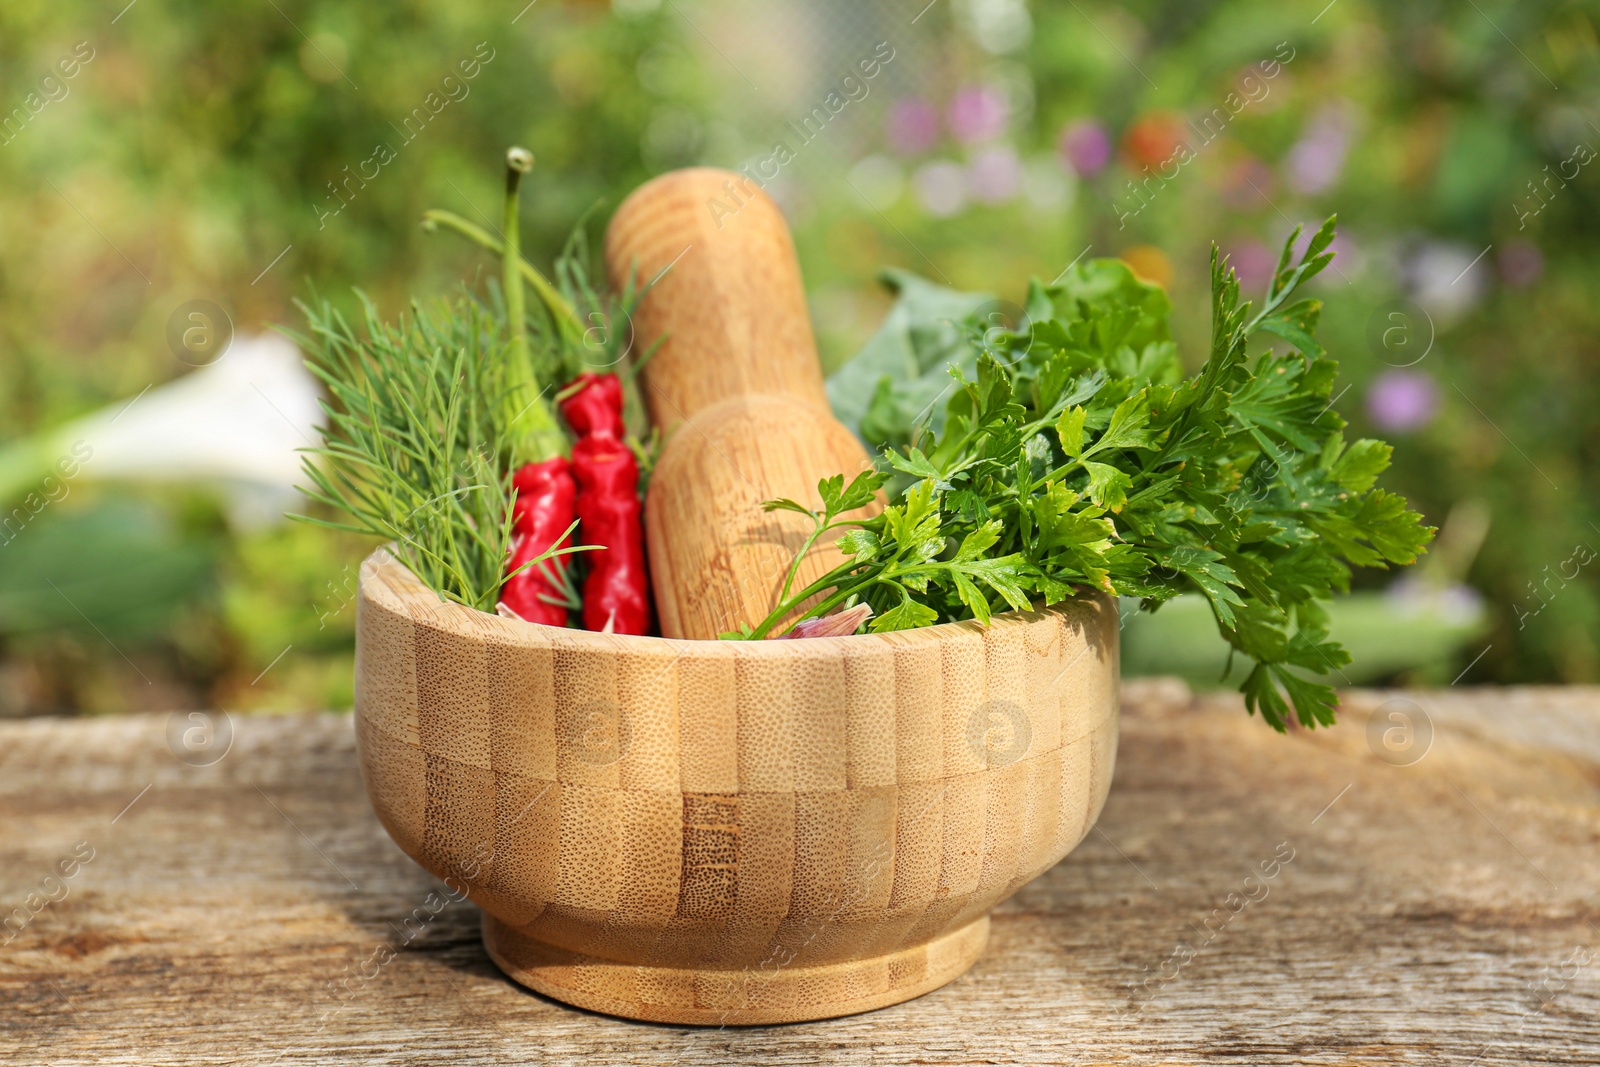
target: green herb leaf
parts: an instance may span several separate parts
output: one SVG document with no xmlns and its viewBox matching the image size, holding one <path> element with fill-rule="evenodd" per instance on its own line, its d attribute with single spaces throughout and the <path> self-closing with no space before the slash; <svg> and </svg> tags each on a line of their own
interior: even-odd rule
<svg viewBox="0 0 1600 1067">
<path fill-rule="evenodd" d="M 427 307 L 415 303 L 395 324 L 382 322 L 374 305 L 362 296 L 364 322 L 359 332 L 328 303 L 300 306 L 309 326 L 309 335 L 290 334 L 308 355 L 308 365 L 329 390 L 323 444 L 306 450 L 307 497 L 351 517 L 338 527 L 372 535 L 391 544 L 397 557 L 441 597 L 492 612 L 503 580 L 511 533 L 510 478 L 501 472 L 495 456 L 506 437 L 501 381 L 492 370 L 504 348 L 503 325 L 489 308 L 465 294 Z M 291 515 L 298 520 L 329 525 L 325 520 Z"/>
<path fill-rule="evenodd" d="M 938 612 L 927 606 L 908 597 L 895 606 L 884 612 L 875 616 L 870 624 L 870 631 L 875 632 L 885 632 L 904 629 L 910 629 L 933 624 L 938 620 Z"/>
<path fill-rule="evenodd" d="M 887 478 L 884 474 L 875 470 L 868 470 L 858 474 L 845 486 L 843 474 L 824 479 L 818 482 L 818 492 L 824 506 L 825 519 L 829 521 L 844 513 L 861 508 L 871 502 Z"/>
<path fill-rule="evenodd" d="M 1072 407 L 1063 412 L 1056 424 L 1056 428 L 1061 447 L 1066 456 L 1070 458 L 1077 458 L 1083 453 L 1085 424 L 1087 413 L 1084 407 Z"/>
<path fill-rule="evenodd" d="M 1212 343 L 1200 372 L 1185 379 L 1166 322 L 1170 307 L 1164 292 L 1137 280 L 1123 263 L 1101 260 L 1075 265 L 1055 283 L 1029 286 L 1026 329 L 1007 332 L 970 319 L 961 325 L 966 348 L 947 359 L 954 387 L 940 417 L 883 458 L 904 486 L 883 513 L 839 538 L 849 560 L 808 589 L 797 591 L 753 632 L 759 636 L 810 596 L 823 611 L 852 598 L 873 606 L 875 632 L 963 619 L 987 621 L 995 610 L 1057 603 L 1084 587 L 1140 598 L 1146 608 L 1193 589 L 1206 597 L 1223 637 L 1255 664 L 1242 687 L 1248 708 L 1282 730 L 1291 714 L 1306 727 L 1332 723 L 1337 699 L 1325 679 L 1350 661 L 1329 635 L 1322 602 L 1349 587 L 1351 567 L 1411 563 L 1434 534 L 1401 499 L 1374 486 L 1390 455 L 1387 444 L 1362 440 L 1346 447 L 1331 401 L 1337 369 L 1315 339 L 1322 304 L 1296 292 L 1331 262 L 1331 218 L 1296 259 L 1290 235 L 1259 312 L 1240 299 L 1237 277 L 1215 250 L 1212 257 Z M 1249 357 L 1255 331 L 1286 340 L 1298 351 Z M 847 503 L 842 481 L 831 481 L 822 493 L 831 516 Z"/>
<path fill-rule="evenodd" d="M 1000 539 L 1001 523 L 997 520 L 990 520 L 968 533 L 961 542 L 953 562 L 960 563 L 978 559 Z"/>
<path fill-rule="evenodd" d="M 1087 491 L 1090 498 L 1095 504 L 1113 513 L 1121 511 L 1127 500 L 1127 491 L 1132 483 L 1132 476 L 1116 467 L 1102 462 L 1088 461 L 1083 464 L 1090 476 Z"/>
<path fill-rule="evenodd" d="M 1362 493 L 1373 487 L 1378 477 L 1389 465 L 1393 447 L 1384 442 L 1372 439 L 1362 439 L 1351 445 L 1332 465 L 1331 474 L 1335 482 L 1349 492 Z"/>
<path fill-rule="evenodd" d="M 858 529 L 849 531 L 838 538 L 837 545 L 841 552 L 863 562 L 868 562 L 877 557 L 880 540 L 872 530 Z"/>
<path fill-rule="evenodd" d="M 1258 325 L 1259 329 L 1277 335 L 1295 346 L 1299 351 L 1312 358 L 1322 358 L 1326 353 L 1314 336 L 1320 316 L 1322 304 L 1319 300 L 1305 299 L 1261 320 Z"/>
<path fill-rule="evenodd" d="M 762 508 L 764 512 L 789 511 L 815 518 L 815 512 L 796 501 L 788 498 L 780 498 L 762 502 Z"/>
</svg>

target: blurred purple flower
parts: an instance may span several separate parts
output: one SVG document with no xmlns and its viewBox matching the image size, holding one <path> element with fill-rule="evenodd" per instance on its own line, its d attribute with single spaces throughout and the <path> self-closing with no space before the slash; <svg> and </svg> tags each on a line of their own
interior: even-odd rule
<svg viewBox="0 0 1600 1067">
<path fill-rule="evenodd" d="M 1507 285 L 1520 288 L 1530 285 L 1542 275 L 1544 266 L 1543 256 L 1536 245 L 1528 241 L 1514 241 L 1506 245 L 1499 254 L 1499 265 L 1501 276 Z"/>
<path fill-rule="evenodd" d="M 932 105 L 918 97 L 905 97 L 895 101 L 888 110 L 886 118 L 886 134 L 891 147 L 901 155 L 916 155 L 932 147 L 938 138 L 939 122 L 937 111 Z"/>
<path fill-rule="evenodd" d="M 1350 140 L 1352 123 L 1343 107 L 1336 104 L 1324 108 L 1310 121 L 1304 135 L 1290 150 L 1287 161 L 1287 183 L 1301 194 L 1314 194 L 1324 191 L 1336 183 L 1342 171 Z"/>
<path fill-rule="evenodd" d="M 1010 145 L 1000 145 L 981 150 L 970 162 L 967 176 L 969 190 L 975 199 L 988 203 L 998 203 L 1011 199 L 1019 192 L 1023 178 L 1023 166 L 1015 150 Z"/>
<path fill-rule="evenodd" d="M 1086 177 L 1091 176 L 1101 170 L 1110 159 L 1111 151 L 1110 140 L 1103 126 L 1091 120 L 1079 120 L 1064 127 L 1059 138 L 1058 147 L 1064 162 L 1079 174 Z"/>
<path fill-rule="evenodd" d="M 948 119 L 950 130 L 957 140 L 969 144 L 990 140 L 1003 133 L 1009 120 L 1009 109 L 1005 96 L 998 90 L 990 86 L 969 86 L 957 91 L 949 106 Z"/>
<path fill-rule="evenodd" d="M 1420 428 L 1432 420 L 1437 408 L 1438 390 L 1432 378 L 1423 373 L 1407 370 L 1391 370 L 1380 375 L 1369 385 L 1366 400 L 1368 414 L 1375 426 L 1385 431 L 1402 432 Z"/>
<path fill-rule="evenodd" d="M 1259 241 L 1248 239 L 1233 246 L 1230 252 L 1230 262 L 1238 275 L 1241 287 L 1249 292 L 1264 289 L 1270 280 L 1277 261 L 1272 251 Z"/>
</svg>

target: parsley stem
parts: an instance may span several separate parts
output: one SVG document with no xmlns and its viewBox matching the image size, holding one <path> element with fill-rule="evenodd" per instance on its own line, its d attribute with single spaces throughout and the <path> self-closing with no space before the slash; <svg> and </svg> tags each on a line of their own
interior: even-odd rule
<svg viewBox="0 0 1600 1067">
<path fill-rule="evenodd" d="M 794 580 L 802 563 L 826 528 L 824 521 L 813 512 L 814 528 L 804 543 L 794 556 L 786 574 L 785 580 L 779 596 L 780 603 L 788 598 Z"/>
<path fill-rule="evenodd" d="M 819 614 L 847 598 L 860 583 L 847 587 L 841 586 L 841 582 L 861 565 L 853 560 L 847 560 L 787 599 L 781 601 L 751 633 L 749 638 L 758 640 L 766 637 L 786 615 L 810 597 L 830 589 L 836 589 L 836 594 L 820 602 L 794 621 L 791 626 Z"/>
<path fill-rule="evenodd" d="M 820 519 L 812 512 L 813 518 L 818 524 L 794 557 L 789 567 L 783 587 L 780 593 L 780 602 L 788 597 L 793 582 L 802 563 L 823 534 L 830 530 L 846 526 L 861 526 L 865 520 L 853 519 L 843 519 L 831 521 Z"/>
</svg>

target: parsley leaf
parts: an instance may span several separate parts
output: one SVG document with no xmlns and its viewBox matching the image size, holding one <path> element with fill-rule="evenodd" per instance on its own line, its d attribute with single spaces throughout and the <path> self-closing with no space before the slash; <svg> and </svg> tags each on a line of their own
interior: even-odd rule
<svg viewBox="0 0 1600 1067">
<path fill-rule="evenodd" d="M 1328 638 L 1326 600 L 1349 587 L 1351 567 L 1412 563 L 1434 534 L 1402 499 L 1375 486 L 1390 458 L 1389 445 L 1368 439 L 1346 444 L 1331 400 L 1337 368 L 1314 337 L 1323 306 L 1296 292 L 1331 263 L 1335 221 L 1330 217 L 1296 259 L 1297 229 L 1287 241 L 1259 311 L 1241 300 L 1237 277 L 1217 250 L 1212 250 L 1212 344 L 1199 372 L 1185 378 L 1167 324 L 1171 306 L 1165 294 L 1113 259 L 1076 264 L 1052 284 L 1031 283 L 1023 325 L 1008 331 L 970 315 L 953 325 L 949 310 L 979 301 L 900 276 L 903 296 L 891 318 L 901 335 L 941 339 L 905 360 L 913 386 L 856 383 L 850 398 L 927 396 L 940 359 L 950 377 L 944 409 L 883 431 L 889 401 L 842 413 L 869 439 L 885 445 L 879 473 L 826 479 L 818 485 L 821 513 L 788 499 L 766 505 L 811 515 L 817 526 L 806 550 L 827 530 L 850 527 L 837 541 L 849 559 L 804 589 L 785 592 L 773 614 L 738 637 L 764 638 L 813 597 L 800 622 L 851 601 L 871 604 L 877 632 L 965 619 L 987 622 L 996 611 L 1057 603 L 1084 589 L 1140 598 L 1147 608 L 1186 591 L 1203 593 L 1226 640 L 1255 664 L 1242 686 L 1247 708 L 1281 731 L 1292 715 L 1307 727 L 1332 724 L 1338 697 L 1330 686 L 1308 679 L 1349 663 L 1347 652 Z M 851 519 L 894 476 L 896 489 L 881 515 Z M 1251 356 L 1251 338 L 1259 334 L 1293 347 Z M 916 306 L 941 308 L 937 322 L 918 317 Z M 874 373 L 895 363 L 875 356 Z"/>
</svg>

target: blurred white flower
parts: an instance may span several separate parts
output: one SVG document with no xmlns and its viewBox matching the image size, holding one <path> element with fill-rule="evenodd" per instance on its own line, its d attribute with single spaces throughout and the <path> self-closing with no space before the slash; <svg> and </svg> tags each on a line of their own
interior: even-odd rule
<svg viewBox="0 0 1600 1067">
<path fill-rule="evenodd" d="M 1047 155 L 1036 158 L 1027 165 L 1025 176 L 1025 194 L 1033 207 L 1052 212 L 1066 211 L 1076 198 L 1077 172 L 1061 168 L 1056 157 Z"/>
<path fill-rule="evenodd" d="M 1023 0 L 965 0 L 957 5 L 957 14 L 967 31 L 980 46 L 992 54 L 1006 54 L 1017 50 L 1027 43 L 1032 34 L 1032 19 Z"/>
<path fill-rule="evenodd" d="M 962 165 L 947 161 L 926 163 L 915 172 L 912 183 L 920 202 L 928 213 L 937 217 L 948 217 L 957 214 L 965 207 L 968 194 L 966 172 Z"/>
<path fill-rule="evenodd" d="M 862 158 L 850 171 L 848 181 L 874 209 L 884 210 L 893 205 L 900 197 L 905 183 L 904 175 L 899 164 L 882 154 L 873 154 Z"/>
<path fill-rule="evenodd" d="M 78 477 L 164 483 L 213 483 L 225 492 L 231 520 L 246 527 L 276 520 L 294 502 L 301 473 L 300 450 L 318 443 L 320 415 L 318 382 L 306 368 L 296 347 L 282 336 L 236 337 L 230 348 L 213 363 L 76 420 L 34 440 L 11 445 L 0 464 L 0 496 L 23 492 L 78 441 L 93 449 Z"/>
<path fill-rule="evenodd" d="M 974 198 L 985 203 L 1001 203 L 1014 197 L 1020 190 L 1024 177 L 1022 164 L 1015 150 L 1010 145 L 997 145 L 979 151 L 969 163 L 967 179 L 969 188 Z"/>
<path fill-rule="evenodd" d="M 1428 312 L 1442 327 L 1460 319 L 1480 301 L 1490 279 L 1492 267 L 1477 249 L 1460 243 L 1431 240 L 1419 244 L 1403 261 L 1403 273 L 1412 298 Z"/>
<path fill-rule="evenodd" d="M 1476 625 L 1484 616 L 1483 596 L 1472 587 L 1456 582 L 1438 586 L 1411 574 L 1397 579 L 1388 586 L 1383 594 L 1388 602 L 1404 615 L 1434 614 L 1453 625 L 1466 627 Z"/>
</svg>

